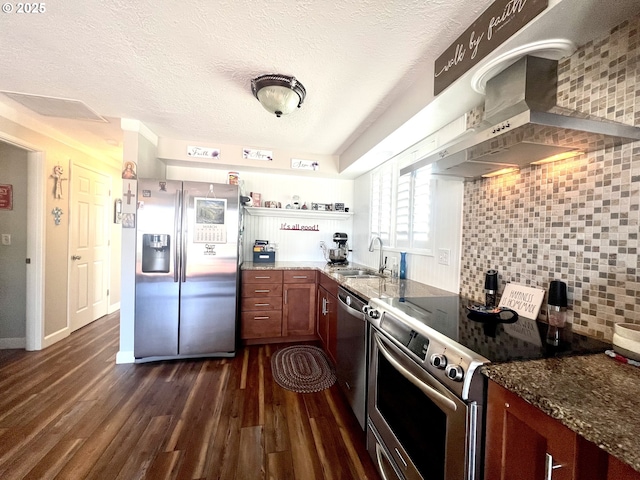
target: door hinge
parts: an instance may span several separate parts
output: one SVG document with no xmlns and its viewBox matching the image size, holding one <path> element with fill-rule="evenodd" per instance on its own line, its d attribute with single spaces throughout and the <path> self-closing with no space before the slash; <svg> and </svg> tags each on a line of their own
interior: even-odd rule
<svg viewBox="0 0 640 480">
<path fill-rule="evenodd" d="M 110 290 L 108 288 L 107 290 L 107 296 L 111 295 L 110 294 Z"/>
</svg>

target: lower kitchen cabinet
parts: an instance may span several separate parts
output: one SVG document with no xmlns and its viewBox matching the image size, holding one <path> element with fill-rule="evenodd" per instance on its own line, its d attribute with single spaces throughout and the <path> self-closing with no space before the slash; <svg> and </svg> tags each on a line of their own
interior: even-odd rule
<svg viewBox="0 0 640 480">
<path fill-rule="evenodd" d="M 279 337 L 282 335 L 282 311 L 258 312 L 244 311 L 241 315 L 241 338 L 246 339 L 253 339 Z"/>
<path fill-rule="evenodd" d="M 283 279 L 282 272 L 275 271 L 245 271 L 242 276 L 241 297 L 241 339 L 258 339 L 278 337 L 282 337 L 282 303 Z"/>
<path fill-rule="evenodd" d="M 489 380 L 485 459 L 485 479 L 497 480 L 640 480 L 640 474 L 560 423 L 529 403 L 494 382 Z"/>
<path fill-rule="evenodd" d="M 333 295 L 323 286 L 319 286 L 317 298 L 317 332 L 323 347 L 330 357 L 334 364 L 336 363 L 337 351 L 337 347 L 336 343 L 337 337 L 337 297 Z"/>
<path fill-rule="evenodd" d="M 315 303 L 316 285 L 315 284 L 285 284 L 283 288 L 284 295 L 283 304 L 283 336 L 315 335 Z"/>
<path fill-rule="evenodd" d="M 316 272 L 312 270 L 245 270 L 242 277 L 241 324 L 241 338 L 249 343 L 264 343 L 314 339 L 316 337 L 315 318 Z"/>
</svg>

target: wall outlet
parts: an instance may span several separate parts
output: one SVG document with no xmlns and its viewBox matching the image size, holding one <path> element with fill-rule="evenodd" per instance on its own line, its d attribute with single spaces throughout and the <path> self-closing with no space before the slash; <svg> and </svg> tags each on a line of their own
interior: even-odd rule
<svg viewBox="0 0 640 480">
<path fill-rule="evenodd" d="M 450 257 L 451 253 L 450 249 L 438 249 L 438 262 L 439 264 L 449 266 L 450 264 Z"/>
<path fill-rule="evenodd" d="M 3 234 L 2 233 L 1 238 L 2 245 L 11 245 L 11 235 L 9 234 Z"/>
</svg>

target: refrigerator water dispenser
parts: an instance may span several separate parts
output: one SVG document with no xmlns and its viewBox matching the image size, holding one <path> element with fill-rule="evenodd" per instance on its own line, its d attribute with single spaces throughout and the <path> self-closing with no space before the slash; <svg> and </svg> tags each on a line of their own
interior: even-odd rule
<svg viewBox="0 0 640 480">
<path fill-rule="evenodd" d="M 143 234 L 142 263 L 142 273 L 169 273 L 170 269 L 170 236 L 166 234 Z"/>
</svg>

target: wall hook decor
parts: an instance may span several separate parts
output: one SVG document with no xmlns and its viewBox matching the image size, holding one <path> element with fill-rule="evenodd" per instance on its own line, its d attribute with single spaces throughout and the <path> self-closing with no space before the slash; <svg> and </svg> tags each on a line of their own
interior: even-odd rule
<svg viewBox="0 0 640 480">
<path fill-rule="evenodd" d="M 55 225 L 60 225 L 61 221 L 61 216 L 63 213 L 62 209 L 58 208 L 60 207 L 56 207 L 52 210 L 51 214 L 52 213 L 54 217 L 54 221 Z"/>
<path fill-rule="evenodd" d="M 54 180 L 54 199 L 62 199 L 62 181 L 67 180 L 67 178 L 63 178 L 64 168 L 59 164 L 53 167 L 53 173 L 51 176 Z"/>
</svg>

